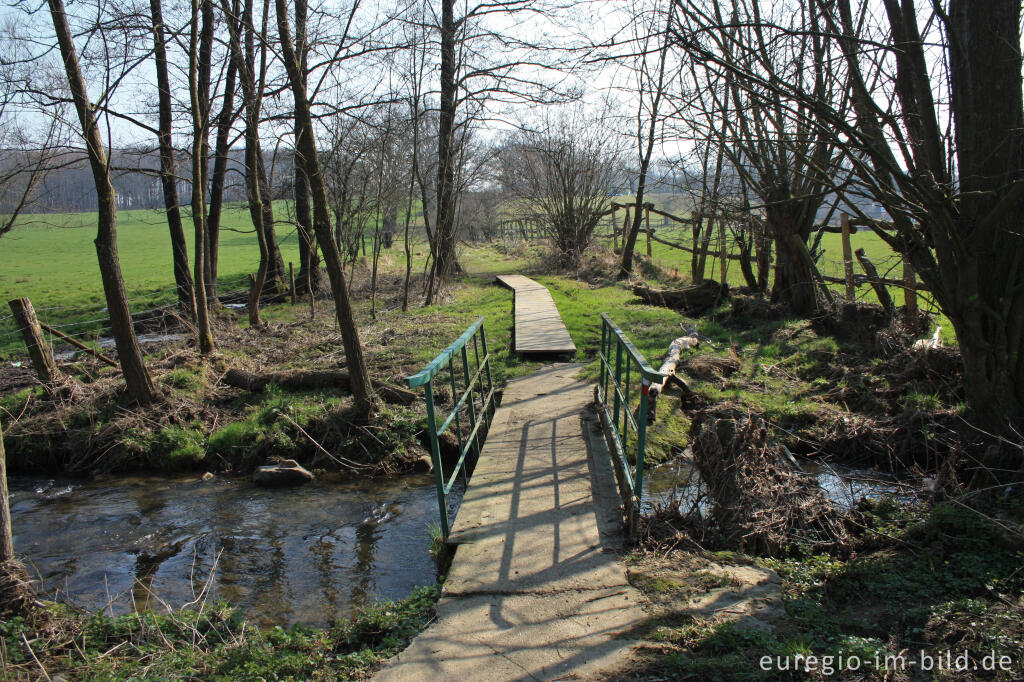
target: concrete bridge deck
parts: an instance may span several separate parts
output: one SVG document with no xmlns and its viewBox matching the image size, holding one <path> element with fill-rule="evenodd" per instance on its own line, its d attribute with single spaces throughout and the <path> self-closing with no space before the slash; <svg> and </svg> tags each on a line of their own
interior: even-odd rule
<svg viewBox="0 0 1024 682">
<path fill-rule="evenodd" d="M 437 609 L 439 618 L 376 676 L 381 680 L 530 680 L 595 678 L 625 661 L 635 643 L 631 632 L 645 620 L 638 593 L 629 584 L 615 552 L 621 534 L 621 515 L 614 477 L 596 415 L 589 410 L 593 386 L 577 381 L 580 365 L 558 364 L 509 383 L 454 525 L 451 540 L 459 545 Z"/>
</svg>

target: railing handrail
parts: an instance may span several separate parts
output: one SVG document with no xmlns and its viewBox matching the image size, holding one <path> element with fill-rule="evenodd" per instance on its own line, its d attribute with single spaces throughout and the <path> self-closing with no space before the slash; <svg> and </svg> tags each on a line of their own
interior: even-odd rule
<svg viewBox="0 0 1024 682">
<path fill-rule="evenodd" d="M 634 345 L 616 324 L 611 319 L 608 313 L 601 313 L 601 318 L 608 324 L 610 329 L 614 332 L 629 354 L 637 364 L 642 373 L 642 378 L 646 379 L 653 382 L 664 380 L 666 376 L 651 367 L 643 355 Z"/>
<path fill-rule="evenodd" d="M 484 321 L 484 317 L 480 316 L 461 336 L 444 350 L 425 368 L 416 374 L 407 378 L 408 385 L 412 388 L 424 385 L 434 377 L 440 371 L 456 352 L 462 349 Z"/>
<path fill-rule="evenodd" d="M 601 363 L 600 377 L 596 391 L 602 422 L 611 438 L 613 464 L 620 483 L 630 534 L 636 533 L 641 502 L 645 456 L 648 400 L 650 384 L 664 381 L 665 375 L 653 369 L 639 351 L 606 313 L 602 313 L 601 342 L 598 355 Z M 628 441 L 626 437 L 630 425 L 637 435 L 634 470 L 631 471 L 625 448 Z M 630 387 L 638 378 L 641 385 L 637 416 L 632 413 Z M 638 371 L 633 375 L 631 367 L 636 367 Z M 622 431 L 618 428 L 622 418 Z M 609 407 L 609 397 L 614 399 Z"/>
<path fill-rule="evenodd" d="M 432 462 L 439 508 L 440 525 L 443 536 L 447 538 L 451 529 L 448 516 L 447 499 L 461 473 L 468 484 L 469 471 L 476 459 L 466 461 L 470 454 L 478 457 L 482 447 L 479 439 L 490 425 L 495 408 L 495 390 L 491 375 L 491 356 L 488 350 L 482 315 L 454 342 L 444 350 L 420 372 L 407 378 L 409 387 L 423 386 Z M 453 408 L 439 426 L 435 408 L 433 380 L 446 366 L 448 369 Z M 458 457 L 450 472 L 446 475 L 440 449 L 439 437 L 454 423 L 455 436 L 458 446 Z M 459 414 L 466 407 L 469 424 L 469 432 L 464 439 Z M 461 373 L 456 374 L 456 358 L 461 359 Z M 471 371 L 471 354 L 476 363 L 475 371 Z M 475 392 L 480 393 L 479 415 Z M 458 385 L 460 381 L 463 385 L 461 396 Z"/>
</svg>

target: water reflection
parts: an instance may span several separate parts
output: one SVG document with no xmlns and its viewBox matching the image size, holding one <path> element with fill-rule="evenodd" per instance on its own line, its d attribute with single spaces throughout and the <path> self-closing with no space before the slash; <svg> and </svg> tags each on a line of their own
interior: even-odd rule
<svg viewBox="0 0 1024 682">
<path fill-rule="evenodd" d="M 193 476 L 174 478 L 111 478 L 94 482 L 49 481 L 25 478 L 11 479 L 11 499 L 16 551 L 25 558 L 48 592 L 54 591 L 89 610 L 108 609 L 116 614 L 136 607 L 177 607 L 201 598 L 226 599 L 260 624 L 325 624 L 348 615 L 354 607 L 379 599 L 404 598 L 414 586 L 434 583 L 437 571 L 429 552 L 428 523 L 437 519 L 436 502 L 431 476 L 405 476 L 388 480 L 318 482 L 296 489 L 264 490 L 241 480 L 215 479 L 204 483 Z"/>
<path fill-rule="evenodd" d="M 864 497 L 872 499 L 893 496 L 902 501 L 913 499 L 919 486 L 915 486 L 878 471 L 855 469 L 820 461 L 803 460 L 799 464 L 805 473 L 814 477 L 826 496 L 843 509 L 851 509 Z M 645 473 L 643 502 L 643 513 L 650 513 L 658 506 L 677 505 L 685 513 L 694 507 L 706 513 L 711 502 L 701 494 L 700 475 L 690 458 L 681 457 Z"/>
</svg>

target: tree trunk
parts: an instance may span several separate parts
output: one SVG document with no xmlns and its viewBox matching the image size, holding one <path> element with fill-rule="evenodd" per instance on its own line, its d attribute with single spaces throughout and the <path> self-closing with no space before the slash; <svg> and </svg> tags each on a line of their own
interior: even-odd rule
<svg viewBox="0 0 1024 682">
<path fill-rule="evenodd" d="M 305 161 L 309 177 L 313 210 L 313 225 L 327 268 L 332 288 L 338 322 L 349 370 L 355 410 L 368 416 L 373 410 L 373 390 L 367 369 L 343 271 L 341 256 L 333 238 L 326 190 L 317 154 L 312 118 L 300 67 L 292 43 L 285 0 L 275 0 L 275 4 L 282 54 L 293 93 L 296 123 L 299 132 L 295 145 Z"/>
<path fill-rule="evenodd" d="M 763 293 L 768 290 L 769 278 L 771 269 L 772 247 L 772 242 L 766 233 L 763 227 L 759 225 L 755 239 L 757 264 L 757 288 Z"/>
<path fill-rule="evenodd" d="M 1024 112 L 1019 29 L 1021 8 L 1019 0 L 991 0 L 985 3 L 951 0 L 949 10 L 951 102 L 956 122 L 956 144 L 961 197 L 955 235 L 966 252 L 953 261 L 940 262 L 941 274 L 954 298 L 952 306 L 942 305 L 954 326 L 964 361 L 966 396 L 982 423 L 995 433 L 1017 438 L 1024 423 L 1024 266 L 1024 237 L 1020 229 L 1020 216 L 1024 214 Z"/>
<path fill-rule="evenodd" d="M 2 424 L 0 424 L 0 564 L 5 563 L 14 559 L 14 552 L 12 532 L 12 521 L 10 512 L 6 468 L 6 461 L 3 437 Z"/>
<path fill-rule="evenodd" d="M 155 67 L 158 87 L 158 136 L 160 163 L 160 177 L 172 247 L 173 271 L 176 284 L 179 306 L 184 311 L 194 316 L 194 286 L 190 271 L 186 240 L 181 219 L 172 135 L 172 101 L 167 62 L 166 44 L 162 14 L 161 0 L 150 0 L 154 46 Z"/>
<path fill-rule="evenodd" d="M 299 239 L 300 265 L 299 280 L 305 284 L 311 297 L 324 286 L 318 253 L 315 245 L 311 214 L 308 174 L 301 153 L 296 149 L 293 156 L 294 192 L 297 231 Z M 307 81 L 309 48 L 306 35 L 308 9 L 306 0 L 296 0 L 295 6 L 296 28 L 296 57 L 304 88 Z M 297 120 L 294 124 L 294 134 L 297 141 L 300 133 Z"/>
<path fill-rule="evenodd" d="M 156 398 L 156 391 L 144 363 L 134 330 L 118 259 L 116 225 L 116 193 L 111 182 L 105 148 L 79 65 L 77 54 L 63 5 L 63 0 L 47 0 L 71 92 L 82 128 L 98 200 L 98 228 L 95 242 L 103 286 L 116 348 L 129 395 L 140 404 L 148 404 Z"/>
<path fill-rule="evenodd" d="M 771 299 L 786 306 L 797 315 L 811 317 L 819 311 L 817 288 L 814 278 L 813 265 L 806 254 L 806 246 L 815 212 L 805 200 L 785 200 L 789 195 L 788 189 L 782 189 L 777 194 L 779 198 L 768 202 L 765 210 L 767 230 L 773 235 L 776 247 L 775 280 Z"/>
<path fill-rule="evenodd" d="M 456 65 L 455 48 L 456 28 L 454 18 L 454 0 L 441 0 L 441 32 L 440 99 L 438 141 L 438 160 L 437 217 L 435 223 L 435 259 L 433 271 L 438 279 L 445 281 L 451 278 L 459 269 L 456 250 L 455 209 L 456 200 L 455 179 L 456 146 L 455 140 L 456 92 Z"/>
<path fill-rule="evenodd" d="M 752 233 L 742 234 L 742 229 L 736 235 L 738 244 L 740 248 L 740 267 L 745 281 L 748 287 L 755 290 L 759 290 L 759 284 L 753 268 L 753 245 L 754 237 Z"/>
<path fill-rule="evenodd" d="M 218 280 L 219 236 L 223 205 L 223 197 L 229 150 L 229 138 L 235 118 L 234 109 L 234 99 L 237 69 L 235 62 L 231 60 L 228 65 L 221 110 L 218 116 L 213 168 L 210 185 L 210 195 L 206 242 L 207 246 L 206 271 L 207 300 L 212 307 L 218 305 Z M 236 16 L 238 12 L 238 1 L 234 0 L 232 10 Z"/>
<path fill-rule="evenodd" d="M 261 148 L 256 150 L 256 156 L 262 202 L 263 219 L 262 224 L 263 237 L 268 253 L 267 270 L 265 286 L 274 291 L 279 290 L 285 278 L 285 266 L 276 235 L 272 198 L 272 189 L 268 173 L 267 173 Z"/>
<path fill-rule="evenodd" d="M 294 196 L 295 202 L 296 224 L 299 241 L 300 263 L 299 281 L 308 287 L 312 287 L 315 292 L 323 287 L 323 280 L 320 268 L 320 261 L 315 245 L 312 224 L 308 181 L 303 162 L 297 151 L 293 159 L 295 179 Z"/>
<path fill-rule="evenodd" d="M 207 129 L 209 105 L 208 99 L 209 86 L 208 82 L 209 68 L 204 59 L 208 60 L 207 43 L 212 43 L 213 22 L 207 20 L 206 6 L 210 0 L 192 0 L 192 16 L 189 46 L 189 78 L 192 115 L 193 148 L 192 159 L 192 195 L 191 204 L 195 234 L 194 276 L 196 292 L 197 330 L 200 352 L 205 355 L 212 353 L 215 349 L 209 314 L 206 290 L 206 213 L 205 196 Z M 200 2 L 203 3 L 203 17 L 202 36 L 199 28 Z"/>
</svg>

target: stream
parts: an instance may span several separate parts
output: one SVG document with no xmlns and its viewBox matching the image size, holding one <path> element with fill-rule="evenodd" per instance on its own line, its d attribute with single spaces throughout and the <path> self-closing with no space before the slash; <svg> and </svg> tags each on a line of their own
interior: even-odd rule
<svg viewBox="0 0 1024 682">
<path fill-rule="evenodd" d="M 216 477 L 206 482 L 194 475 L 171 477 L 103 477 L 93 481 L 11 477 L 10 498 L 16 552 L 23 557 L 46 595 L 56 595 L 87 610 L 118 614 L 148 608 L 176 608 L 201 600 L 225 600 L 261 626 L 303 624 L 323 627 L 378 599 L 404 599 L 415 586 L 435 584 L 437 567 L 429 552 L 429 524 L 437 519 L 435 489 L 430 474 L 400 476 L 387 479 L 323 479 L 298 488 L 263 489 L 243 479 Z M 816 477 L 826 494 L 838 504 L 851 507 L 861 496 L 906 495 L 906 487 L 880 474 L 803 462 L 803 468 Z M 694 473 L 690 461 L 681 459 L 647 472 L 645 479 L 645 512 L 676 499 L 686 511 L 697 487 L 687 482 Z"/>
<path fill-rule="evenodd" d="M 429 552 L 428 523 L 437 519 L 436 496 L 431 475 L 406 475 L 388 479 L 322 480 L 294 489 L 262 489 L 245 480 L 216 477 L 206 482 L 194 475 L 175 477 L 106 477 L 92 481 L 11 477 L 10 495 L 15 547 L 46 594 L 55 594 L 87 610 L 126 613 L 135 608 L 177 608 L 204 597 L 211 603 L 223 599 L 260 625 L 325 625 L 349 615 L 357 607 L 382 599 L 404 599 L 415 586 L 435 584 L 437 568 Z"/>
<path fill-rule="evenodd" d="M 875 470 L 863 470 L 827 463 L 822 461 L 802 460 L 799 463 L 802 470 L 815 478 L 820 488 L 833 503 L 844 509 L 851 509 L 864 497 L 871 499 L 893 496 L 898 500 L 905 501 L 915 498 L 914 492 L 919 488 Z M 673 504 L 673 498 L 685 513 L 696 500 L 698 490 L 699 474 L 690 459 L 682 457 L 644 473 L 643 513 L 650 513 L 658 506 Z M 701 511 L 708 511 L 708 503 L 706 499 L 699 501 Z"/>
</svg>

